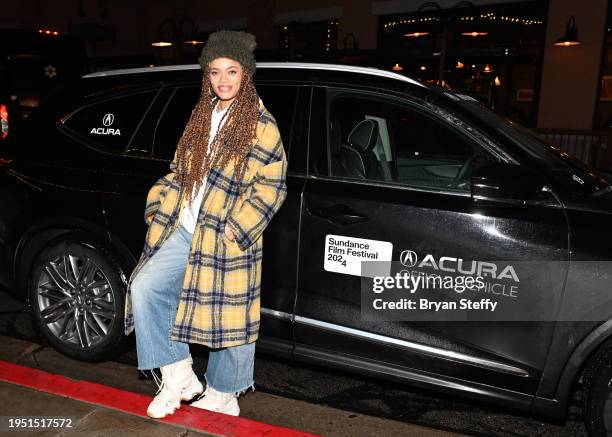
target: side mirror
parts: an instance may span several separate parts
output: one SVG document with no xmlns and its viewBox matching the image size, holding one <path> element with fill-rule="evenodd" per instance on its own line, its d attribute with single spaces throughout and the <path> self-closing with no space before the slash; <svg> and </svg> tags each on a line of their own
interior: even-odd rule
<svg viewBox="0 0 612 437">
<path fill-rule="evenodd" d="M 544 181 L 542 177 L 531 170 L 519 165 L 503 163 L 491 163 L 480 168 L 473 170 L 471 180 L 471 189 L 472 199 L 477 202 L 481 201 L 496 200 L 510 200 L 514 203 L 520 203 L 535 198 L 541 190 L 544 185 Z"/>
</svg>

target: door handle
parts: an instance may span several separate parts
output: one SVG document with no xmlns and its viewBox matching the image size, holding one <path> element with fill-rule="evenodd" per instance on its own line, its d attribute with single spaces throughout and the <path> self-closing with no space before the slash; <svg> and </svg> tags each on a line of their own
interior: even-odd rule
<svg viewBox="0 0 612 437">
<path fill-rule="evenodd" d="M 307 211 L 312 215 L 330 221 L 331 223 L 344 226 L 368 221 L 369 217 L 358 213 L 345 205 L 335 205 L 328 207 L 318 207 L 308 208 Z"/>
</svg>

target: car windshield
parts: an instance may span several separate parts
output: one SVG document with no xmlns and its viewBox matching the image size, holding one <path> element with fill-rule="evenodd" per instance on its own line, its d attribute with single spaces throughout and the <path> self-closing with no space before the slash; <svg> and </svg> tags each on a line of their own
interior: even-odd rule
<svg viewBox="0 0 612 437">
<path fill-rule="evenodd" d="M 447 96 L 458 102 L 461 106 L 496 130 L 506 138 L 526 152 L 550 171 L 554 178 L 565 185 L 570 185 L 581 190 L 598 195 L 612 191 L 611 181 L 601 175 L 596 171 L 552 144 L 548 143 L 534 132 L 516 123 L 510 121 L 499 116 L 471 97 L 449 92 L 444 92 Z"/>
</svg>

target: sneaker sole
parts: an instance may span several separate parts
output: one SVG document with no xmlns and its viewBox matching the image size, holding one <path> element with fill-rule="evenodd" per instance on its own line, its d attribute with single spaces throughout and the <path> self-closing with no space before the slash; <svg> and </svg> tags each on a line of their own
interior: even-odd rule
<svg viewBox="0 0 612 437">
<path fill-rule="evenodd" d="M 191 404 L 192 407 L 195 407 L 203 410 L 210 411 L 227 415 L 234 416 L 239 416 L 240 412 L 240 410 L 239 406 L 234 409 L 234 408 L 211 409 L 196 405 L 197 404 Z"/>
<path fill-rule="evenodd" d="M 173 414 L 174 414 L 177 408 L 175 408 L 170 412 L 169 412 L 162 416 L 158 416 L 152 415 L 148 410 L 147 412 L 147 416 L 154 419 L 161 419 Z"/>
<path fill-rule="evenodd" d="M 162 416 L 158 416 L 152 415 L 148 410 L 147 412 L 147 416 L 156 419 L 161 419 L 166 417 L 175 413 L 176 410 L 180 408 L 180 406 L 175 408 L 170 412 L 169 412 Z M 198 392 L 194 392 L 191 397 L 181 396 L 180 400 L 183 401 L 189 401 L 193 399 L 195 397 L 199 395 L 203 392 L 203 390 Z"/>
</svg>

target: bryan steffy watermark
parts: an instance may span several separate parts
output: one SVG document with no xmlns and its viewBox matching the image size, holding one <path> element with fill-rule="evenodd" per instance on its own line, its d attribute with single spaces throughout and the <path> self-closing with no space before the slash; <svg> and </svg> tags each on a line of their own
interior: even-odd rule
<svg viewBox="0 0 612 437">
<path fill-rule="evenodd" d="M 393 290 L 400 290 L 413 294 L 420 290 L 452 290 L 459 294 L 467 290 L 484 289 L 485 283 L 482 277 L 462 276 L 410 275 L 406 272 L 399 272 L 392 276 L 379 276 L 372 278 L 372 290 L 374 294 L 381 294 L 386 291 Z M 438 312 L 442 311 L 465 310 L 479 310 L 494 311 L 499 303 L 487 298 L 483 298 L 474 301 L 465 297 L 458 300 L 442 300 L 426 298 L 413 298 L 401 297 L 395 300 L 389 300 L 379 297 L 373 299 L 372 306 L 374 310 L 421 310 Z"/>
</svg>

